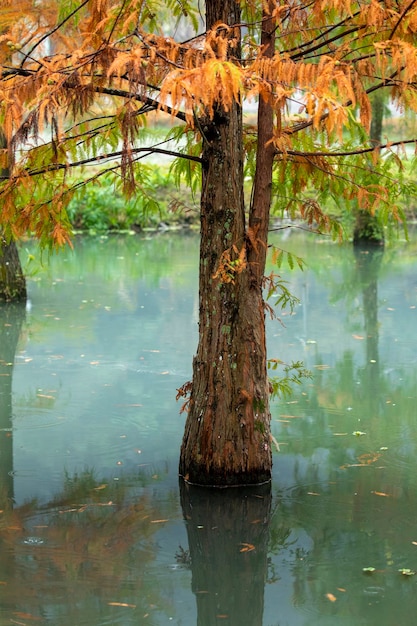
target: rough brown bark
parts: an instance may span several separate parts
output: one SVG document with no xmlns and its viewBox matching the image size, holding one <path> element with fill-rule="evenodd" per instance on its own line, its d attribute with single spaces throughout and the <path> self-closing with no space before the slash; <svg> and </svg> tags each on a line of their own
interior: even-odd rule
<svg viewBox="0 0 417 626">
<path fill-rule="evenodd" d="M 17 302 L 26 300 L 27 296 L 26 287 L 26 281 L 22 269 L 15 240 L 6 241 L 0 227 L 0 302 Z M 5 136 L 0 127 L 0 149 L 7 148 L 7 142 Z M 0 175 L 3 177 L 9 175 L 9 169 L 0 169 Z"/>
<path fill-rule="evenodd" d="M 0 301 L 7 302 L 14 302 L 25 301 L 27 297 L 26 286 L 26 281 L 22 269 L 15 240 L 7 242 L 0 233 Z"/>
<path fill-rule="evenodd" d="M 243 155 L 242 112 L 238 103 L 226 112 L 219 103 L 213 119 L 203 124 L 204 141 L 202 175 L 200 266 L 199 321 L 199 344 L 193 364 L 193 381 L 179 467 L 180 474 L 189 482 L 202 485 L 244 485 L 260 483 L 270 480 L 272 460 L 270 442 L 269 388 L 266 367 L 266 351 L 264 309 L 262 285 L 266 251 L 266 235 L 268 215 L 261 217 L 261 206 L 256 215 L 256 243 L 252 234 L 248 237 L 246 231 L 243 191 Z M 211 0 L 207 3 L 207 27 L 211 28 L 217 21 L 232 25 L 240 22 L 240 3 L 233 0 Z M 228 250 L 233 263 L 240 258 L 247 261 L 243 271 L 225 270 L 220 277 L 213 278 L 222 266 L 222 254 Z M 241 49 L 230 47 L 230 54 L 238 56 Z"/>
<path fill-rule="evenodd" d="M 228 624 L 259 626 L 263 623 L 264 589 L 267 577 L 267 557 L 269 537 L 269 525 L 271 513 L 271 494 L 270 483 L 261 486 L 228 490 L 213 490 L 187 485 L 182 480 L 180 486 L 182 507 L 186 524 L 192 575 L 192 588 L 197 604 L 197 626 L 214 626 L 224 622 Z"/>
</svg>

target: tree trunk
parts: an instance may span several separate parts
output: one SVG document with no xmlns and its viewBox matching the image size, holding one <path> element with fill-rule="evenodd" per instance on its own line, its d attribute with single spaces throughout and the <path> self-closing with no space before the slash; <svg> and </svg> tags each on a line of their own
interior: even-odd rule
<svg viewBox="0 0 417 626">
<path fill-rule="evenodd" d="M 255 235 L 246 235 L 243 189 L 243 144 L 241 108 L 237 103 L 226 112 L 219 102 L 213 119 L 202 122 L 204 136 L 202 176 L 199 314 L 199 344 L 193 364 L 193 381 L 180 459 L 179 473 L 189 482 L 202 485 L 245 485 L 261 483 L 270 480 L 272 460 L 270 442 L 269 387 L 267 376 L 264 307 L 262 292 L 262 280 L 265 263 L 266 243 L 260 239 L 260 232 L 266 228 L 264 222 L 258 224 Z M 207 30 L 219 22 L 231 25 L 240 23 L 240 2 L 233 0 L 208 0 L 207 5 Z M 230 44 L 229 53 L 237 58 L 240 54 L 240 44 Z"/>
<path fill-rule="evenodd" d="M 192 588 L 197 604 L 197 626 L 215 626 L 222 622 L 233 625 L 261 626 L 263 622 L 264 590 L 267 578 L 268 563 L 267 559 L 269 538 L 269 527 L 271 512 L 271 487 L 270 483 L 261 486 L 228 490 L 214 490 L 188 485 L 182 482 L 180 486 L 182 508 L 186 524 L 192 575 Z"/>
<path fill-rule="evenodd" d="M 27 296 L 26 287 L 26 282 L 23 273 L 15 240 L 7 241 L 3 235 L 0 227 L 0 302 L 17 302 L 26 300 Z M 0 127 L 0 149 L 7 149 L 7 140 Z M 0 169 L 0 177 L 9 177 L 9 172 L 8 168 Z"/>
<path fill-rule="evenodd" d="M 0 233 L 0 301 L 7 302 L 14 302 L 25 301 L 27 297 L 26 284 L 21 265 L 15 240 L 12 240 L 8 243 Z"/>
<path fill-rule="evenodd" d="M 355 221 L 353 237 L 353 243 L 356 245 L 369 245 L 384 246 L 384 229 L 378 218 L 377 214 L 372 214 L 367 210 L 357 209 L 355 216 Z M 376 93 L 372 101 L 372 119 L 370 133 L 370 141 L 376 146 L 381 145 L 382 135 L 382 130 L 384 111 L 384 98 L 382 93 Z"/>
</svg>

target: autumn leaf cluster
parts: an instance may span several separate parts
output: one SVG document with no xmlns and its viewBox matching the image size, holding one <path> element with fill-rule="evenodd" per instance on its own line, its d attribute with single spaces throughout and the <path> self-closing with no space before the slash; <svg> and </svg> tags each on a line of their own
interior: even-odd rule
<svg viewBox="0 0 417 626">
<path fill-rule="evenodd" d="M 74 191 L 73 170 L 93 164 L 98 168 L 84 179 L 93 181 L 104 171 L 116 171 L 126 194 L 138 193 L 143 182 L 139 169 L 143 155 L 158 148 L 148 138 L 147 117 L 171 118 L 170 140 L 179 144 L 172 154 L 198 166 L 200 142 L 205 141 L 204 122 L 213 118 L 220 106 L 226 113 L 236 102 L 242 105 L 263 99 L 273 107 L 275 120 L 271 141 L 276 152 L 277 184 L 291 176 L 292 190 L 286 189 L 287 203 L 315 179 L 316 187 L 332 189 L 330 180 L 342 180 L 348 196 L 359 198 L 361 204 L 372 210 L 384 200 L 385 186 L 370 188 L 366 182 L 360 183 L 354 169 L 373 169 L 381 151 L 369 142 L 372 94 L 381 90 L 388 101 L 401 109 L 416 110 L 417 56 L 417 7 L 408 2 L 316 0 L 309 4 L 276 0 L 240 2 L 244 21 L 238 24 L 219 23 L 206 33 L 196 4 L 188 0 L 124 0 L 85 0 L 76 5 L 70 2 L 19 0 L 16 4 L 5 0 L 0 4 L 1 18 L 0 45 L 0 168 L 0 203 L 3 221 L 11 235 L 18 236 L 27 231 L 60 244 L 67 240 L 70 227 L 64 210 Z M 267 56 L 259 43 L 265 16 L 274 20 L 277 36 L 275 53 Z M 256 130 L 248 128 L 244 139 L 249 166 L 256 137 Z M 352 159 L 356 159 L 352 174 L 348 173 Z M 403 137 L 406 142 L 414 142 L 414 137 Z M 347 131 L 351 142 L 346 150 Z"/>
</svg>

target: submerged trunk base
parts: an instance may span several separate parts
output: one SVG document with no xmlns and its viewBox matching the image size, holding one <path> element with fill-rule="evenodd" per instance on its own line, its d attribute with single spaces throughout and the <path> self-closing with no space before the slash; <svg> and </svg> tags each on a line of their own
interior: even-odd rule
<svg viewBox="0 0 417 626">
<path fill-rule="evenodd" d="M 187 470 L 185 474 L 182 472 L 182 468 L 180 465 L 180 475 L 187 484 L 199 486 L 219 488 L 253 486 L 266 484 L 271 481 L 271 472 L 267 469 L 262 470 L 258 469 L 247 472 L 243 471 L 239 472 L 224 471 L 224 468 L 208 470 L 191 461 L 187 466 Z"/>
</svg>

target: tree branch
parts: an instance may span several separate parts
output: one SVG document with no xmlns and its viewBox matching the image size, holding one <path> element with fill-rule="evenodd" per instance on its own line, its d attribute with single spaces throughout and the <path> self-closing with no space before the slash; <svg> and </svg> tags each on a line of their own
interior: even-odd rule
<svg viewBox="0 0 417 626">
<path fill-rule="evenodd" d="M 115 152 L 96 156 L 69 163 L 57 163 L 48 165 L 38 170 L 26 171 L 25 174 L 32 177 L 50 172 L 62 170 L 66 170 L 70 168 L 81 167 L 90 164 L 117 158 L 121 157 L 123 155 L 123 151 L 117 151 Z M 202 159 L 199 157 L 164 149 L 149 147 L 143 147 L 141 148 L 133 148 L 130 150 L 131 154 L 135 154 L 144 153 L 135 160 L 138 160 L 152 154 L 162 154 L 176 158 L 181 158 L 202 164 Z M 0 180 L 18 180 L 20 176 L 5 177 L 0 175 Z"/>
<path fill-rule="evenodd" d="M 286 153 L 292 156 L 317 157 L 337 157 L 352 156 L 374 152 L 377 149 L 379 151 L 385 149 L 391 149 L 389 148 L 410 144 L 417 144 L 417 138 L 403 141 L 391 142 L 380 144 L 376 148 L 374 147 L 363 148 L 351 151 L 333 152 L 318 151 L 316 152 L 310 152 L 291 150 L 286 151 Z M 276 156 L 284 153 L 280 151 L 276 151 Z"/>
<path fill-rule="evenodd" d="M 405 16 L 411 9 L 416 2 L 416 0 L 411 0 L 411 1 L 408 6 L 404 8 L 390 34 L 389 35 L 388 40 L 392 39 L 395 33 Z"/>
</svg>

